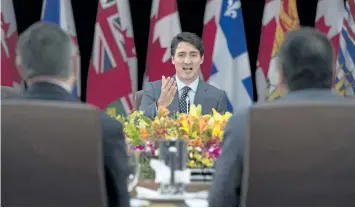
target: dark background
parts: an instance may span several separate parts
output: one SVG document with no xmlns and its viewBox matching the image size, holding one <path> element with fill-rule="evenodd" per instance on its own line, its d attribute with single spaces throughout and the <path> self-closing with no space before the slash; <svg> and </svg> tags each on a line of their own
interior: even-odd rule
<svg viewBox="0 0 355 208">
<path fill-rule="evenodd" d="M 96 19 L 98 0 L 72 0 L 73 13 L 77 33 L 80 52 L 81 56 L 82 100 L 85 101 L 87 72 L 91 55 L 94 30 L 94 26 Z M 150 15 L 152 0 L 129 0 L 132 18 L 132 22 L 134 31 L 134 37 L 138 62 L 138 70 L 139 84 L 138 89 L 142 88 L 142 81 L 145 69 L 146 56 L 150 21 Z M 254 79 L 259 46 L 259 42 L 261 31 L 263 11 L 265 2 L 264 0 L 241 0 L 247 44 L 251 66 L 251 71 Z M 207 0 L 177 0 L 177 2 L 182 30 L 185 31 L 193 32 L 202 37 L 204 11 Z M 42 0 L 13 0 L 19 34 L 29 26 L 40 19 L 42 7 Z M 317 5 L 317 0 L 298 0 L 297 5 L 300 22 L 302 26 L 314 26 L 315 22 L 316 9 Z M 254 81 L 254 100 L 256 100 L 255 83 Z"/>
</svg>

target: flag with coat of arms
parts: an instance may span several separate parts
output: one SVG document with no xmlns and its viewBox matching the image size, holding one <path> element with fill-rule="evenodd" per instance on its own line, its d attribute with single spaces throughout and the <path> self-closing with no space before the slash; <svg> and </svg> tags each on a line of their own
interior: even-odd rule
<svg viewBox="0 0 355 208">
<path fill-rule="evenodd" d="M 261 102 L 275 100 L 281 96 L 278 86 L 277 59 L 277 55 L 280 47 L 287 33 L 300 27 L 300 25 L 297 8 L 296 0 L 266 0 L 265 3 L 262 24 L 262 30 L 259 49 L 256 74 L 256 83 L 258 95 L 258 101 Z"/>
<path fill-rule="evenodd" d="M 98 7 L 93 44 L 92 55 L 89 68 L 87 82 L 87 93 L 86 102 L 96 106 L 105 111 L 111 116 L 126 115 L 133 109 L 133 88 L 132 83 L 136 83 L 135 77 L 136 71 L 136 58 L 131 19 L 128 0 L 99 0 Z"/>
<path fill-rule="evenodd" d="M 18 36 L 17 35 L 17 26 L 16 21 L 13 4 L 13 0 L 6 0 L 1 2 L 1 14 L 0 12 L 1 18 L 1 86 L 8 86 L 20 89 L 21 87 L 21 78 L 17 70 L 15 62 L 16 58 L 16 52 L 15 54 L 17 40 Z"/>
<path fill-rule="evenodd" d="M 81 98 L 81 74 L 80 59 L 80 55 L 75 26 L 73 15 L 72 5 L 70 0 L 44 0 L 43 2 L 41 18 L 42 21 L 48 22 L 56 24 L 66 32 L 69 34 L 72 39 L 74 46 L 74 53 L 76 68 L 76 73 L 77 79 L 73 89 L 73 96 L 79 99 Z"/>
<path fill-rule="evenodd" d="M 204 21 L 203 40 L 205 44 L 206 48 L 204 63 L 202 66 L 202 73 L 205 80 L 209 83 L 225 91 L 227 95 L 227 105 L 228 111 L 232 112 L 238 108 L 250 106 L 253 101 L 252 79 L 251 77 L 249 57 L 247 49 L 242 12 L 241 4 L 240 0 L 209 0 L 206 5 Z"/>
<path fill-rule="evenodd" d="M 347 0 L 345 6 L 345 11 L 344 16 L 339 42 L 339 46 L 337 64 L 337 69 L 335 73 L 336 77 L 335 78 L 334 88 L 339 94 L 345 96 L 355 98 L 355 0 Z"/>
</svg>

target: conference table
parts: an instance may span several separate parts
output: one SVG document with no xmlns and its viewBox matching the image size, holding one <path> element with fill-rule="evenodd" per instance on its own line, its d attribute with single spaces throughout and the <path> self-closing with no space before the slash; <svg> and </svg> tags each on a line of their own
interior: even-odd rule
<svg viewBox="0 0 355 208">
<path fill-rule="evenodd" d="M 136 198 L 137 194 L 136 189 L 132 189 L 134 190 L 131 193 L 132 200 L 131 201 L 131 206 L 142 207 L 188 207 L 190 202 L 194 201 L 195 204 L 192 206 L 199 206 L 195 203 L 199 203 L 202 207 L 204 203 L 207 203 L 207 200 L 203 200 L 206 202 L 201 203 L 202 199 L 197 202 L 198 200 L 189 200 L 188 203 L 184 200 L 156 200 L 138 199 Z M 190 193 L 209 191 L 211 184 L 211 182 L 191 182 L 187 187 L 187 192 Z M 159 186 L 160 185 L 151 180 L 142 180 L 140 181 L 139 181 L 136 187 L 141 187 L 153 190 L 157 190 Z"/>
</svg>

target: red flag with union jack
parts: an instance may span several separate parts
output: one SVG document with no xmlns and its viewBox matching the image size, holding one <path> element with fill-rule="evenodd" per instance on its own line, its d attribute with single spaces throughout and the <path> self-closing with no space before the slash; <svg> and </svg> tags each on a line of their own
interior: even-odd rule
<svg viewBox="0 0 355 208">
<path fill-rule="evenodd" d="M 276 59 L 279 48 L 285 37 L 288 32 L 300 27 L 297 8 L 296 0 L 266 0 L 262 23 L 262 30 L 259 51 L 256 75 L 256 82 L 259 101 L 269 100 L 273 100 L 280 97 L 280 92 L 277 86 L 278 77 L 276 71 L 277 66 Z"/>
<path fill-rule="evenodd" d="M 126 15 L 130 16 L 130 12 L 121 12 L 129 7 L 128 0 L 109 0 L 107 1 L 99 1 L 93 46 L 92 56 L 89 67 L 87 85 L 87 103 L 92 104 L 102 109 L 106 109 L 111 116 L 115 116 L 118 114 L 125 115 L 133 109 L 132 81 L 130 70 L 129 57 L 135 56 L 135 51 L 134 47 L 132 26 L 123 22 L 129 19 Z M 125 7 L 121 5 L 125 3 Z"/>
<path fill-rule="evenodd" d="M 16 56 L 15 49 L 17 41 L 17 27 L 14 10 L 13 5 L 13 0 L 6 0 L 1 2 L 1 14 L 0 12 L 1 18 L 1 86 L 9 86 L 17 88 L 21 86 L 21 78 L 16 68 L 15 60 Z"/>
<path fill-rule="evenodd" d="M 170 47 L 171 42 L 174 36 L 181 32 L 180 20 L 177 8 L 176 0 L 153 0 L 152 4 L 150 29 L 149 33 L 148 46 L 147 58 L 145 76 L 145 82 L 149 81 L 153 81 L 160 80 L 163 75 L 167 76 L 171 76 L 175 74 L 175 69 L 171 62 Z"/>
</svg>

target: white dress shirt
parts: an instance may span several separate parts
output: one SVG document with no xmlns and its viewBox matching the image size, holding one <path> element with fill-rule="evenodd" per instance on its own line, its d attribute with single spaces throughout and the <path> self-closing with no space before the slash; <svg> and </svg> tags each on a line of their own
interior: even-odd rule
<svg viewBox="0 0 355 208">
<path fill-rule="evenodd" d="M 179 80 L 177 76 L 175 76 L 176 82 L 177 83 L 177 87 L 179 99 L 181 98 L 183 92 L 183 88 L 186 86 L 190 87 L 190 91 L 189 89 L 186 99 L 186 102 L 190 104 L 190 107 L 194 102 L 194 101 L 198 85 L 199 81 L 199 77 L 197 77 L 195 81 L 194 81 L 188 85 L 187 85 L 180 80 Z M 158 111 L 157 102 L 155 102 L 156 111 Z M 189 109 L 186 111 L 189 112 Z"/>
<path fill-rule="evenodd" d="M 199 77 L 197 77 L 197 79 L 188 85 L 187 85 L 180 80 L 179 80 L 177 76 L 176 75 L 176 79 L 178 94 L 180 100 L 181 97 L 183 92 L 183 88 L 186 86 L 190 87 L 190 91 L 189 89 L 186 99 L 186 102 L 192 104 L 194 103 L 195 96 L 197 89 L 199 81 Z"/>
</svg>

